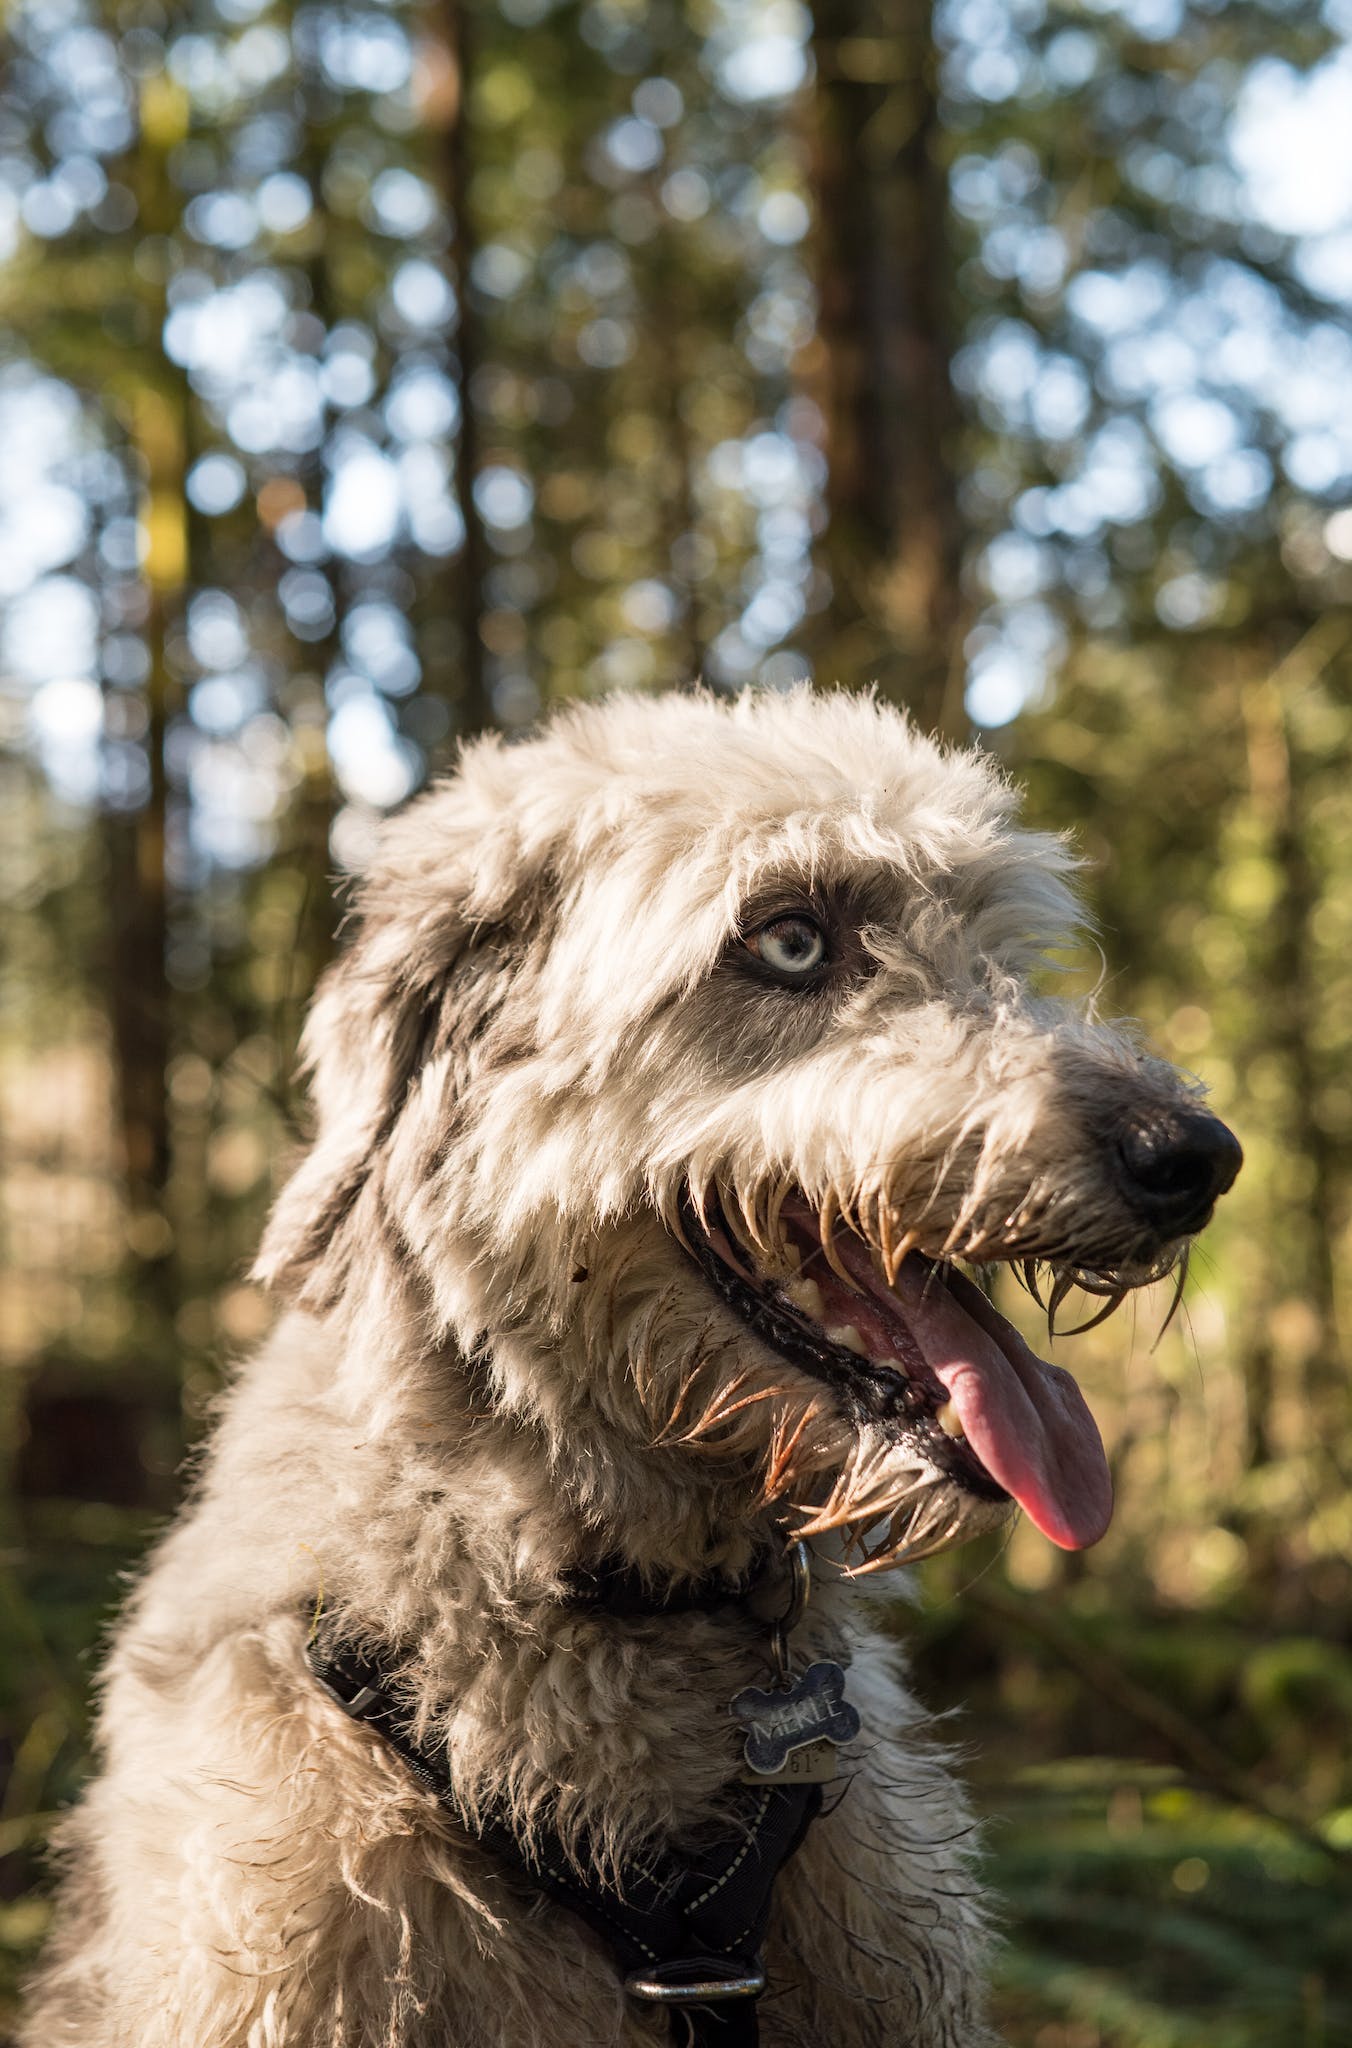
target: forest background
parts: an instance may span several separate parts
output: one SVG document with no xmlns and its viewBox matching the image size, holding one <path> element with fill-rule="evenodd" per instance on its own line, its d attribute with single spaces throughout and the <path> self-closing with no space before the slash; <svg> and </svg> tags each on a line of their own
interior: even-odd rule
<svg viewBox="0 0 1352 2048">
<path fill-rule="evenodd" d="M 1352 1590 L 1345 1265 L 1352 1165 L 1352 12 L 1351 0 L 650 0 L 7 0 L 0 27 L 0 870 L 7 902 L 0 1004 L 5 1283 L 0 1312 L 0 2015 L 42 1930 L 41 1842 L 84 1768 L 91 1655 L 130 1567 L 180 1492 L 182 1464 L 230 1364 L 269 1321 L 244 1273 L 271 1190 L 304 1122 L 292 1081 L 298 1021 L 339 916 L 332 882 L 359 862 L 377 821 L 485 725 L 522 731 L 555 699 L 629 685 L 871 682 L 953 737 L 975 733 L 1028 785 L 1034 818 L 1078 835 L 1104 947 L 1076 970 L 1210 1086 L 1249 1156 L 1165 1337 L 1163 1301 L 1120 1315 L 1074 1350 L 1111 1448 L 1120 1508 L 1104 1543 L 1072 1560 L 1021 1529 L 999 1555 L 969 1551 L 925 1568 L 923 1607 L 899 1620 L 935 1704 L 957 1706 L 1008 1916 L 998 2001 L 1011 2041 L 1033 2048 L 1328 2048 L 1352 2038 Z"/>
</svg>

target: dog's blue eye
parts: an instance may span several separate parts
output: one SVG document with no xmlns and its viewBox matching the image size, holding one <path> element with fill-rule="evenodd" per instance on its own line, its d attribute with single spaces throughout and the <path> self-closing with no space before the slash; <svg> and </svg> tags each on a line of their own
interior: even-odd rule
<svg viewBox="0 0 1352 2048">
<path fill-rule="evenodd" d="M 799 977 L 809 975 L 826 958 L 826 941 L 819 926 L 806 916 L 779 917 L 750 936 L 751 947 L 766 964 L 782 974 Z"/>
</svg>

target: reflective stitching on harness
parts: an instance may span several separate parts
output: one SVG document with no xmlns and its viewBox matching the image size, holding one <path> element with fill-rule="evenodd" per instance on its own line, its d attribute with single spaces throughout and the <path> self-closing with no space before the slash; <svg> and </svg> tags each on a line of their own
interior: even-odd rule
<svg viewBox="0 0 1352 2048">
<path fill-rule="evenodd" d="M 760 1793 L 760 1807 L 747 1839 L 737 1856 L 715 1883 L 693 1901 L 689 1910 L 693 1912 L 703 1905 L 727 1884 L 751 1850 L 757 1846 L 757 1832 L 765 1819 L 771 1794 L 767 1788 Z"/>
<path fill-rule="evenodd" d="M 757 1914 L 726 1944 L 715 1952 L 731 1955 L 740 1952 L 743 1944 L 756 1926 L 759 1915 Z"/>
<path fill-rule="evenodd" d="M 645 1956 L 655 1965 L 660 1966 L 664 1959 L 659 1952 L 650 1947 L 631 1927 L 626 1927 L 596 1898 L 595 1894 L 588 1892 L 587 1899 L 589 1910 L 609 1925 L 621 1939 L 626 1939 L 642 1950 Z M 576 1913 L 576 1907 L 569 1908 L 564 1900 L 557 1899 L 550 1902 Z M 561 1882 L 556 1874 L 552 1873 L 556 1883 Z"/>
<path fill-rule="evenodd" d="M 759 1956 L 742 1956 L 747 1940 L 763 1930 L 775 1878 L 820 1808 L 819 1787 L 796 1788 L 781 1813 L 785 1793 L 769 1784 L 758 1789 L 751 1812 L 741 1806 L 744 1833 L 728 1866 L 684 1906 L 680 1895 L 706 1875 L 672 1851 L 638 1873 L 656 1885 L 656 1896 L 641 1910 L 624 1898 L 621 1872 L 611 1888 L 572 1872 L 557 1840 L 528 1855 L 507 1824 L 490 1814 L 474 1820 L 460 1807 L 445 1757 L 420 1750 L 380 1668 L 357 1653 L 340 1651 L 330 1656 L 307 1643 L 306 1660 L 318 1684 L 351 1720 L 378 1735 L 467 1832 L 504 1863 L 508 1872 L 538 1887 L 549 1901 L 580 1918 L 610 1950 L 622 1983 L 640 1956 L 651 1970 L 707 1957 L 738 1958 L 760 1972 Z M 727 2037 L 728 2048 L 752 2048 L 757 2036 L 754 2006 L 724 2012 L 721 1999 L 691 2012 L 672 2012 L 673 2038 L 688 2048 L 708 2048 Z M 754 1904 L 745 1926 L 730 1940 L 718 1922 L 729 1919 L 728 1902 L 739 1918 Z M 740 1885 L 734 1883 L 755 1850 L 756 1860 Z M 706 1927 L 695 1924 L 719 1895 Z M 653 1941 L 645 1940 L 640 1925 L 652 1932 Z"/>
</svg>

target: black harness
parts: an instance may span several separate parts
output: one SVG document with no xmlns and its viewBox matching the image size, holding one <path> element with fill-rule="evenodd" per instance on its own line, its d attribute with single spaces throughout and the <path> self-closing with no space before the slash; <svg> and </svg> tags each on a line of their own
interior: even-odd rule
<svg viewBox="0 0 1352 2048">
<path fill-rule="evenodd" d="M 671 2008 L 673 2042 L 681 2048 L 757 2048 L 756 2002 L 766 1983 L 761 1960 L 775 1879 L 821 1809 L 822 1784 L 794 1781 L 734 1785 L 728 1797 L 726 1833 L 691 1854 L 661 1847 L 619 1869 L 613 1881 L 602 1881 L 584 1837 L 570 1855 L 557 1835 L 545 1828 L 525 1844 L 501 1815 L 466 1812 L 457 1798 L 445 1755 L 420 1746 L 391 1693 L 389 1676 L 379 1665 L 348 1646 L 310 1643 L 305 1654 L 314 1678 L 349 1717 L 379 1732 L 422 1786 L 513 1875 L 577 1915 L 609 1949 L 627 1993 L 641 2002 Z M 579 1603 L 622 1613 L 663 1613 L 727 1603 L 738 1596 L 725 1584 L 696 1589 L 674 1602 L 657 1603 L 626 1567 L 603 1566 L 576 1589 Z"/>
</svg>

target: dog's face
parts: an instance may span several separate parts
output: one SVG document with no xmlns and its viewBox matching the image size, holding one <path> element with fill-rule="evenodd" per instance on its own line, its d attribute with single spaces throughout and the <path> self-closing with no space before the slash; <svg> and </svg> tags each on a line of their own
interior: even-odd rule
<svg viewBox="0 0 1352 2048">
<path fill-rule="evenodd" d="M 855 1540 L 866 1562 L 921 1554 L 1002 1518 L 1016 1499 L 1055 1542 L 1078 1547 L 1101 1535 L 1112 1505 L 1099 1435 L 1069 1375 L 1040 1362 L 954 1262 L 1007 1262 L 1057 1298 L 1077 1280 L 1112 1306 L 1129 1289 L 1175 1268 L 1239 1166 L 1238 1146 L 1173 1069 L 1143 1054 L 1128 1035 L 1034 991 L 1029 980 L 1077 921 L 1063 846 L 1015 826 L 1011 791 L 978 755 L 942 753 L 870 700 L 799 693 L 722 705 L 705 696 L 621 701 L 573 711 L 525 746 L 476 748 L 458 775 L 393 822 L 362 897 L 362 930 L 317 1001 L 308 1037 L 320 1120 L 316 1147 L 278 1205 L 260 1269 L 330 1307 L 396 1269 L 419 1294 L 422 1316 L 484 1365 L 492 1404 L 537 1431 L 561 1470 L 570 1445 L 704 1484 Z"/>
</svg>

